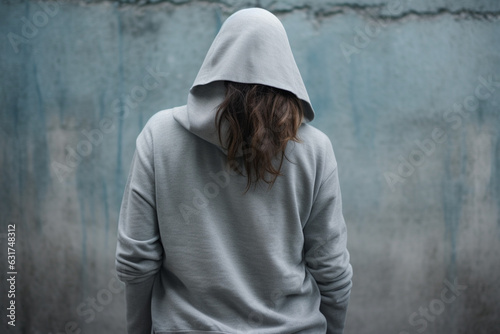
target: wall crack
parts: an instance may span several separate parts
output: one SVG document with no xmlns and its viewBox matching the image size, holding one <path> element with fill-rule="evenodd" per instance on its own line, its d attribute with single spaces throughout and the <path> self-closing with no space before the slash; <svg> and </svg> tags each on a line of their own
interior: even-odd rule
<svg viewBox="0 0 500 334">
<path fill-rule="evenodd" d="M 297 12 L 307 12 L 309 16 L 317 20 L 345 14 L 352 13 L 372 19 L 376 19 L 391 22 L 397 22 L 412 17 L 422 19 L 429 19 L 444 16 L 452 16 L 458 19 L 468 19 L 488 21 L 497 21 L 500 17 L 500 11 L 483 11 L 463 8 L 455 10 L 447 8 L 438 8 L 435 10 L 425 10 L 407 9 L 397 13 L 393 14 L 389 11 L 387 2 L 375 4 L 366 4 L 344 3 L 331 4 L 324 6 L 315 6 L 314 3 L 308 2 L 284 7 L 277 1 L 269 1 L 267 2 L 259 0 L 242 1 L 220 0 L 115 0 L 110 2 L 114 2 L 124 6 L 150 6 L 162 4 L 168 4 L 176 7 L 200 4 L 209 5 L 219 5 L 221 10 L 229 14 L 243 8 L 254 6 L 264 8 L 272 12 L 277 15 L 285 15 Z M 100 1 L 88 1 L 96 3 L 103 2 L 108 2 L 107 0 Z"/>
</svg>

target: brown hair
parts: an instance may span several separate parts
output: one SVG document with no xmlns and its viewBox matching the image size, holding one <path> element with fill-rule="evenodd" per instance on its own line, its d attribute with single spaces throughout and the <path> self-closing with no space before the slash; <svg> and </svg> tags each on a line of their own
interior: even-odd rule
<svg viewBox="0 0 500 334">
<path fill-rule="evenodd" d="M 303 106 L 301 100 L 291 92 L 273 87 L 257 84 L 245 84 L 225 81 L 226 93 L 224 101 L 218 107 L 215 121 L 219 139 L 222 146 L 222 120 L 227 120 L 228 127 L 226 135 L 227 147 L 223 146 L 227 151 L 227 162 L 232 169 L 243 175 L 236 160 L 236 155 L 240 146 L 243 153 L 243 163 L 247 176 L 246 194 L 252 184 L 256 185 L 262 179 L 271 189 L 278 176 L 282 175 L 281 169 L 284 158 L 288 159 L 285 155 L 285 149 L 288 141 L 302 142 L 296 134 L 304 116 Z M 279 158 L 278 168 L 273 165 L 273 160 Z M 265 178 L 267 172 L 271 175 L 270 181 Z"/>
</svg>

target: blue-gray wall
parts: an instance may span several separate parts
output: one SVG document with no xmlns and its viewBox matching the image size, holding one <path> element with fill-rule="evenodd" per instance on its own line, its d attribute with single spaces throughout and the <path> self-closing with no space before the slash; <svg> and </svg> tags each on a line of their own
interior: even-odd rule
<svg viewBox="0 0 500 334">
<path fill-rule="evenodd" d="M 453 0 L 193 1 L 48 1 L 0 1 L 0 138 L 1 286 L 2 332 L 21 333 L 124 333 L 124 288 L 115 281 L 113 269 L 118 211 L 136 137 L 148 118 L 157 111 L 185 103 L 188 90 L 222 21 L 239 8 L 258 5 L 275 12 L 284 23 L 318 117 L 312 123 L 330 136 L 337 157 L 355 276 L 346 333 L 499 333 L 500 327 L 500 0 Z M 9 286 L 7 280 L 7 224 L 16 225 L 16 327 L 6 325 Z"/>
</svg>

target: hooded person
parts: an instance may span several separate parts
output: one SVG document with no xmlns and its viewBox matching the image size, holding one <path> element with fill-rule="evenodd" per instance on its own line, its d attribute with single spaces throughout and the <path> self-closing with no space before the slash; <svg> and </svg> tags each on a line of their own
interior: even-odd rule
<svg viewBox="0 0 500 334">
<path fill-rule="evenodd" d="M 352 270 L 346 245 L 346 225 L 343 217 L 337 165 L 331 142 L 325 134 L 308 123 L 314 119 L 314 111 L 291 50 L 285 30 L 278 18 L 264 9 L 251 8 L 238 11 L 225 21 L 208 52 L 188 96 L 187 105 L 158 112 L 151 117 L 138 137 L 119 216 L 116 256 L 117 275 L 125 285 L 128 334 L 173 333 L 312 333 L 342 333 L 352 284 Z"/>
</svg>

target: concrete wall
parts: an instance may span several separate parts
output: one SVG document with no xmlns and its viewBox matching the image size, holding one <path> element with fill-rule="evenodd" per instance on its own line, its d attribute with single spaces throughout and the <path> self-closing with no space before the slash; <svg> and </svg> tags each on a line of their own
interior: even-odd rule
<svg viewBox="0 0 500 334">
<path fill-rule="evenodd" d="M 355 275 L 346 333 L 492 333 L 500 331 L 500 215 L 500 1 L 449 0 L 211 1 L 49 1 L 0 1 L 0 145 L 1 279 L 2 331 L 9 333 L 124 333 L 124 296 L 113 272 L 118 210 L 137 134 L 151 115 L 162 109 L 185 104 L 187 92 L 214 37 L 225 18 L 238 9 L 258 5 L 275 12 L 283 22 L 318 116 L 313 124 L 330 136 L 337 156 L 352 259 Z M 16 224 L 16 327 L 6 325 L 7 291 L 7 224 Z M 446 289 L 455 281 L 460 286 L 455 295 Z"/>
</svg>

